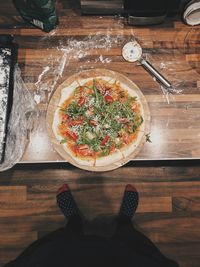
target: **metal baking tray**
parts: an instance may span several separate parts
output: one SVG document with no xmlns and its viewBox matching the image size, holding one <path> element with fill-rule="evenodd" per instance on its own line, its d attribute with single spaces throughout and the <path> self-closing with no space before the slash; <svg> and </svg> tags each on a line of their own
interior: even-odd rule
<svg viewBox="0 0 200 267">
<path fill-rule="evenodd" d="M 0 35 L 0 163 L 2 163 L 4 159 L 5 153 L 7 133 L 7 128 L 13 100 L 14 72 L 14 67 L 16 63 L 17 59 L 17 45 L 13 43 L 13 37 L 9 35 Z"/>
</svg>

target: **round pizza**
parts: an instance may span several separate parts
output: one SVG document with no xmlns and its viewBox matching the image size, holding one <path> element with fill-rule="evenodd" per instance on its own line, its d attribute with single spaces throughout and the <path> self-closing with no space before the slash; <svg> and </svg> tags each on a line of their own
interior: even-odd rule
<svg viewBox="0 0 200 267">
<path fill-rule="evenodd" d="M 135 91 L 130 89 L 126 84 L 117 80 L 112 77 L 102 76 L 97 76 L 73 82 L 61 91 L 59 102 L 55 111 L 53 119 L 52 129 L 57 141 L 68 156 L 76 165 L 81 166 L 100 167 L 112 165 L 116 163 L 119 167 L 121 162 L 127 162 L 126 158 L 137 148 L 144 136 L 144 112 L 140 97 Z M 114 167 L 110 167 L 112 170 Z"/>
</svg>

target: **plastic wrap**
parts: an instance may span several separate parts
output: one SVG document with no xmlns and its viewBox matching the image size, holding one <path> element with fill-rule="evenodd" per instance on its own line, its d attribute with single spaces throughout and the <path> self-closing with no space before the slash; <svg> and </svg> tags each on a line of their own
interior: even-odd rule
<svg viewBox="0 0 200 267">
<path fill-rule="evenodd" d="M 18 162 L 21 158 L 25 150 L 28 140 L 29 132 L 33 130 L 34 123 L 33 114 L 36 115 L 37 111 L 33 98 L 23 82 L 21 75 L 21 71 L 17 65 L 14 72 L 14 83 L 13 102 L 12 109 L 9 120 L 8 125 L 6 147 L 4 161 L 0 166 L 0 171 L 4 171 L 10 168 Z"/>
</svg>

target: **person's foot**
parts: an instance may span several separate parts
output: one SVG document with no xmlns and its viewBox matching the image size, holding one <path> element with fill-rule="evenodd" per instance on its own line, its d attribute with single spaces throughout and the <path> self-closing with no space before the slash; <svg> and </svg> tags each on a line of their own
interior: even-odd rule
<svg viewBox="0 0 200 267">
<path fill-rule="evenodd" d="M 79 216 L 79 210 L 74 199 L 72 195 L 69 187 L 67 184 L 63 184 L 63 186 L 58 189 L 57 196 L 57 203 L 61 211 L 67 219 L 68 219 L 73 216 Z"/>
<path fill-rule="evenodd" d="M 121 216 L 125 216 L 131 219 L 133 217 L 138 206 L 139 200 L 139 196 L 137 190 L 132 185 L 128 184 L 127 184 L 125 188 L 124 195 L 123 197 L 121 206 L 119 214 Z"/>
</svg>

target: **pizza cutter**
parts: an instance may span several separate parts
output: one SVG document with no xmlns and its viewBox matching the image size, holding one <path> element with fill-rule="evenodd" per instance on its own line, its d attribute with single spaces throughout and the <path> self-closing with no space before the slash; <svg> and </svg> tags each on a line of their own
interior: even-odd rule
<svg viewBox="0 0 200 267">
<path fill-rule="evenodd" d="M 142 53 L 142 49 L 138 42 L 134 40 L 135 41 L 133 41 L 126 43 L 122 49 L 122 55 L 125 60 L 132 63 L 137 61 L 140 62 L 144 69 L 148 71 L 167 91 L 172 92 L 173 90 L 172 84 L 162 75 L 146 60 L 143 58 Z"/>
</svg>

